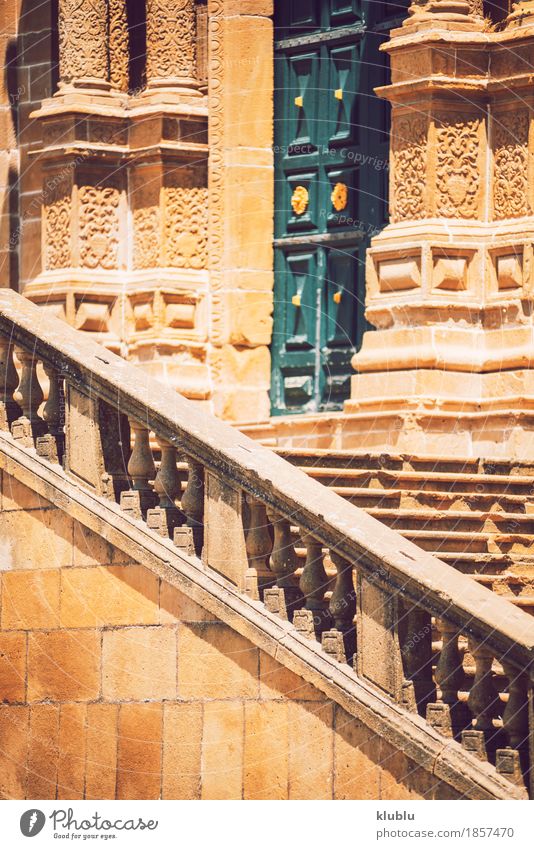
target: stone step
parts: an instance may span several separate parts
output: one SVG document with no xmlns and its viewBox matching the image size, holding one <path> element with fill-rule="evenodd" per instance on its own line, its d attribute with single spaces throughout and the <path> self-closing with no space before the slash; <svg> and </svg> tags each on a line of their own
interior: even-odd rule
<svg viewBox="0 0 534 849">
<path fill-rule="evenodd" d="M 401 455 L 369 452 L 359 453 L 352 451 L 340 451 L 328 449 L 307 449 L 295 448 L 291 449 L 278 447 L 275 451 L 295 465 L 320 468 L 319 467 L 351 470 L 356 469 L 376 470 L 381 469 L 459 474 L 492 475 L 499 477 L 517 476 L 534 478 L 534 463 L 490 458 L 463 458 L 439 456 L 418 457 L 411 455 Z"/>
<path fill-rule="evenodd" d="M 510 579 L 519 578 L 530 575 L 534 575 L 534 553 L 514 555 L 499 553 L 492 553 L 440 552 L 439 558 L 460 571 L 473 576 L 480 575 L 493 576 L 494 578 L 505 573 Z"/>
<path fill-rule="evenodd" d="M 406 530 L 401 534 L 423 549 L 433 553 L 440 559 L 443 552 L 472 553 L 534 553 L 534 537 L 524 534 L 493 534 L 478 532 L 465 532 L 433 530 Z"/>
<path fill-rule="evenodd" d="M 499 511 L 503 513 L 525 513 L 525 495 L 512 495 L 499 493 L 455 492 L 434 490 L 402 489 L 384 489 L 372 487 L 356 487 L 331 484 L 326 484 L 338 494 L 362 509 L 374 507 L 385 507 L 392 510 L 400 508 L 411 509 L 455 510 L 474 511 Z"/>
<path fill-rule="evenodd" d="M 516 495 L 524 497 L 534 493 L 534 477 L 525 475 L 485 475 L 434 471 L 418 472 L 420 471 L 379 469 L 375 470 L 359 469 L 338 469 L 330 467 L 310 467 L 298 464 L 299 469 L 328 486 L 383 489 L 388 490 L 395 489 L 452 493 L 456 492 L 480 495 L 496 494 L 510 496 Z"/>
<path fill-rule="evenodd" d="M 458 511 L 406 510 L 402 509 L 392 510 L 377 508 L 370 508 L 366 511 L 379 521 L 400 532 L 415 530 L 436 530 L 446 534 L 450 532 L 462 532 L 485 533 L 492 535 L 527 535 L 532 537 L 534 545 L 534 522 L 532 516 L 519 513 L 513 513 L 505 514 L 498 511 L 487 512 L 475 511 Z"/>
</svg>

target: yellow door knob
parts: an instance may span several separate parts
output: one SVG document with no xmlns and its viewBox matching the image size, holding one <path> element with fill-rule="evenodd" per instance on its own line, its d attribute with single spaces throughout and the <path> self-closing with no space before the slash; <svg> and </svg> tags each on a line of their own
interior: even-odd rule
<svg viewBox="0 0 534 849">
<path fill-rule="evenodd" d="M 293 306 L 298 307 L 300 307 L 301 303 L 301 298 L 300 294 L 297 294 L 292 297 L 291 301 Z"/>
<path fill-rule="evenodd" d="M 295 97 L 295 105 L 298 107 L 302 107 L 303 105 L 303 98 L 302 96 L 299 96 Z"/>
<path fill-rule="evenodd" d="M 334 303 L 338 304 L 341 302 L 342 298 L 342 292 L 340 291 L 338 291 L 334 293 L 333 298 Z"/>
<path fill-rule="evenodd" d="M 337 89 L 334 93 L 336 99 L 339 100 L 343 100 L 343 90 L 341 89 Z"/>
</svg>

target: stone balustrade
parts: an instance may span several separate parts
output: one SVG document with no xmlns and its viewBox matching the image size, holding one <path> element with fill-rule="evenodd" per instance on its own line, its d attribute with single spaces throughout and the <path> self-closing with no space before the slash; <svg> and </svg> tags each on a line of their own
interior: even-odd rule
<svg viewBox="0 0 534 849">
<path fill-rule="evenodd" d="M 63 466 L 65 474 L 102 497 L 117 501 L 126 516 L 168 539 L 188 556 L 197 558 L 274 614 L 289 620 L 305 639 L 320 640 L 324 651 L 341 664 L 351 664 L 355 674 L 407 710 L 420 713 L 438 733 L 461 742 L 468 751 L 494 764 L 498 772 L 514 784 L 527 787 L 533 735 L 532 714 L 534 619 L 414 545 L 273 454 L 57 320 L 42 314 L 37 307 L 8 289 L 0 293 L 0 427 L 26 449 Z M 48 398 L 41 384 L 44 373 L 49 381 Z"/>
</svg>

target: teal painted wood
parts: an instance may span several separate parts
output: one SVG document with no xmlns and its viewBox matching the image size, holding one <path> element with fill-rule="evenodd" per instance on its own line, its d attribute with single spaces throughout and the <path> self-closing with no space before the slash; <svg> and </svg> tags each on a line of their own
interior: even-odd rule
<svg viewBox="0 0 534 849">
<path fill-rule="evenodd" d="M 272 352 L 272 411 L 274 415 L 339 409 L 350 393 L 351 359 L 358 348 L 364 331 L 365 251 L 370 238 L 385 225 L 387 205 L 389 115 L 386 104 L 373 94 L 373 88 L 387 81 L 386 58 L 378 49 L 388 30 L 387 22 L 406 9 L 405 5 L 339 0 L 284 0 L 278 4 L 275 19 L 275 298 Z M 307 208 L 291 208 L 295 190 L 307 192 Z M 336 186 L 340 198 L 334 204 Z"/>
</svg>

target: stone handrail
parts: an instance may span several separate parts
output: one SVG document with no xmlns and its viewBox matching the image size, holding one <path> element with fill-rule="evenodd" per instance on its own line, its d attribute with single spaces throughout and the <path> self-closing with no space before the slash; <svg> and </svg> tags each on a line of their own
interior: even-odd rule
<svg viewBox="0 0 534 849">
<path fill-rule="evenodd" d="M 534 619 L 426 552 L 258 444 L 14 292 L 0 290 L 0 426 L 19 442 L 53 462 L 61 462 L 67 473 L 102 496 L 118 500 L 125 512 L 202 558 L 204 563 L 293 623 L 305 636 L 322 640 L 323 648 L 340 662 L 352 662 L 357 673 L 409 709 L 421 713 L 448 738 L 454 736 L 482 758 L 489 758 L 507 778 L 521 785 L 528 774 L 534 638 Z M 39 363 L 50 380 L 47 401 L 40 386 Z M 160 461 L 156 469 L 150 442 L 152 432 L 159 447 Z M 505 675 L 508 694 L 499 694 L 496 675 Z M 432 638 L 441 651 L 433 674 Z M 335 577 L 327 575 L 328 564 L 335 566 Z M 299 572 L 299 548 L 305 564 Z"/>
</svg>

